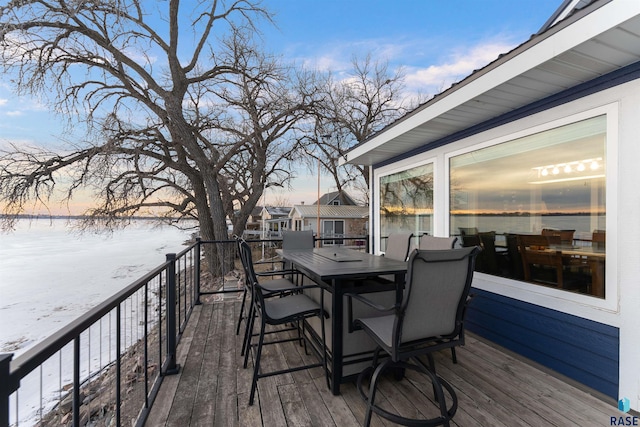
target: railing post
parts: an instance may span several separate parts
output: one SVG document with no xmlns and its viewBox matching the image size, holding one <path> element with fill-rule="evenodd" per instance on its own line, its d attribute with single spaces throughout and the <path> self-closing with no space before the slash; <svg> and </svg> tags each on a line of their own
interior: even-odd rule
<svg viewBox="0 0 640 427">
<path fill-rule="evenodd" d="M 13 356 L 12 352 L 4 354 L 0 354 L 0 427 L 9 427 L 9 400 L 10 396 L 13 391 L 9 377 L 10 373 L 10 362 Z"/>
<path fill-rule="evenodd" d="M 167 354 L 167 358 L 165 374 L 170 375 L 178 373 L 180 367 L 176 362 L 177 339 L 176 312 L 177 299 L 176 290 L 176 253 L 171 253 L 166 255 L 166 259 L 168 263 L 166 279 L 167 311 L 167 325 L 166 330 Z"/>
<path fill-rule="evenodd" d="M 194 266 L 195 268 L 195 288 L 196 292 L 195 299 L 195 304 L 200 306 L 201 302 L 200 300 L 201 272 L 201 262 L 200 264 L 201 258 L 201 238 L 197 236 L 196 241 Z"/>
</svg>

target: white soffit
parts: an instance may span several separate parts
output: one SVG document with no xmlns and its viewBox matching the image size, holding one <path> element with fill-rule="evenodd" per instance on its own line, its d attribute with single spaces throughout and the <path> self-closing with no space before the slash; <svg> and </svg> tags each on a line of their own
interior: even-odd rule
<svg viewBox="0 0 640 427">
<path fill-rule="evenodd" d="M 510 52 L 449 89 L 348 152 L 342 163 L 371 165 L 381 162 L 462 130 L 633 63 L 640 60 L 640 0 L 614 0 L 607 3 L 596 2 Z"/>
</svg>

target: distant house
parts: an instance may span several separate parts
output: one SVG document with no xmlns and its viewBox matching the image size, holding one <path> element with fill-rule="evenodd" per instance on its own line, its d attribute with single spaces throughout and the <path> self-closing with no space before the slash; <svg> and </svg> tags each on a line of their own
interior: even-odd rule
<svg viewBox="0 0 640 427">
<path fill-rule="evenodd" d="M 312 205 L 295 205 L 289 214 L 292 230 L 313 230 L 314 234 L 322 238 L 363 236 L 367 234 L 369 208 L 365 206 L 357 206 L 354 200 L 345 192 L 334 192 L 323 195 L 319 200 L 319 207 L 317 202 Z M 333 241 L 325 241 L 326 245 L 337 243 Z"/>
<path fill-rule="evenodd" d="M 253 231 L 261 229 L 262 219 L 262 210 L 265 208 L 262 206 L 257 206 L 253 208 L 253 209 L 248 219 L 247 218 L 246 230 L 251 230 Z"/>
<path fill-rule="evenodd" d="M 473 239 L 483 247 L 483 263 L 477 262 L 473 283 L 475 297 L 469 307 L 466 325 L 476 333 L 614 399 L 629 400 L 631 409 L 640 411 L 640 262 L 640 220 L 640 198 L 638 194 L 640 146 L 640 1 L 611 0 L 566 0 L 537 34 L 431 99 L 349 151 L 344 157 L 347 163 L 370 166 L 371 249 L 379 254 L 385 237 L 398 231 L 457 237 L 462 245 Z M 534 239 L 548 243 L 526 244 Z"/>
<path fill-rule="evenodd" d="M 292 208 L 288 207 L 263 207 L 261 213 L 262 231 L 265 238 L 276 238 L 282 236 L 282 231 L 290 228 L 289 225 L 290 223 L 289 214 Z"/>
<path fill-rule="evenodd" d="M 313 204 L 316 205 L 319 203 L 321 205 L 333 205 L 356 206 L 357 204 L 350 195 L 343 191 L 337 191 L 333 192 L 327 193 L 320 197 L 319 202 L 317 201 Z"/>
</svg>

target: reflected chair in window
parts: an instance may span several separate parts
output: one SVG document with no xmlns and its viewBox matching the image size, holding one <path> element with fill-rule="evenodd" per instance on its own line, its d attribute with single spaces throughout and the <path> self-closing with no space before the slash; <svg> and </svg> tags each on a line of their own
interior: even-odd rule
<svg viewBox="0 0 640 427">
<path fill-rule="evenodd" d="M 450 237 L 438 237 L 425 234 L 419 237 L 419 250 L 436 250 L 453 249 L 458 238 L 454 236 Z"/>
<path fill-rule="evenodd" d="M 476 271 L 482 271 L 489 274 L 498 275 L 499 271 L 498 264 L 498 257 L 495 244 L 496 236 L 495 231 L 491 231 L 487 232 L 483 232 L 477 233 L 481 243 L 482 251 L 478 256 L 477 263 L 482 265 L 482 270 L 478 269 Z"/>
<path fill-rule="evenodd" d="M 562 243 L 559 235 L 517 235 L 518 246 L 521 257 L 525 281 L 536 282 L 561 288 L 564 288 L 563 277 L 563 263 L 561 253 L 557 250 L 549 246 L 558 246 Z"/>
<path fill-rule="evenodd" d="M 287 337 L 275 340 L 265 341 L 265 336 L 270 332 L 266 330 L 267 325 L 278 326 L 293 323 L 297 324 L 304 329 L 306 319 L 313 317 L 329 318 L 323 307 L 324 303 L 324 290 L 317 285 L 291 286 L 290 290 L 296 292 L 286 294 L 279 298 L 266 298 L 267 292 L 258 280 L 253 268 L 251 252 L 249 246 L 245 241 L 240 241 L 241 258 L 246 265 L 247 273 L 247 279 L 252 291 L 252 298 L 253 314 L 249 316 L 246 350 L 244 354 L 244 365 L 246 369 L 250 352 L 255 347 L 254 365 L 252 383 L 249 400 L 249 405 L 253 405 L 258 382 L 260 378 L 294 372 L 319 367 L 323 367 L 328 387 L 329 379 L 327 371 L 327 357 L 324 321 L 320 321 L 321 331 L 319 350 L 313 343 L 310 347 L 315 351 L 321 360 L 321 362 L 302 365 L 266 372 L 261 371 L 261 362 L 264 345 L 296 341 L 300 342 L 304 341 L 306 350 L 307 337 L 304 330 L 296 337 Z M 320 303 L 297 291 L 314 288 L 320 289 Z M 257 318 L 260 324 L 257 343 L 252 343 L 253 331 Z"/>
<path fill-rule="evenodd" d="M 383 371 L 392 367 L 415 370 L 429 376 L 440 411 L 440 415 L 420 425 L 448 425 L 457 408 L 457 398 L 454 390 L 448 383 L 436 374 L 432 352 L 464 344 L 464 317 L 473 275 L 475 258 L 480 249 L 475 247 L 457 249 L 441 250 L 415 250 L 408 260 L 408 279 L 401 303 L 388 308 L 380 307 L 361 295 L 353 294 L 347 295 L 379 311 L 381 316 L 361 318 L 354 320 L 354 328 L 364 330 L 377 344 L 372 366 L 364 370 L 358 377 L 358 390 L 367 404 L 367 412 L 364 425 L 368 427 L 373 412 L 396 423 L 407 425 L 418 425 L 415 421 L 387 411 L 375 404 L 377 386 Z M 449 395 L 451 404 L 448 408 L 443 387 Z M 372 378 L 365 393 L 364 382 L 367 377 Z M 418 358 L 426 355 L 429 365 Z M 381 355 L 388 356 L 380 363 Z"/>
<path fill-rule="evenodd" d="M 472 235 L 477 235 L 479 231 L 477 227 L 459 227 L 460 234 L 461 236 Z"/>
<path fill-rule="evenodd" d="M 606 231 L 604 230 L 594 230 L 592 234 L 592 246 L 595 250 L 602 251 L 606 250 Z"/>
<path fill-rule="evenodd" d="M 478 256 L 476 262 L 476 271 L 496 275 L 498 274 L 498 264 L 495 243 L 495 231 L 491 231 L 489 232 L 477 232 L 474 234 L 462 234 L 462 246 L 467 247 L 480 246 L 483 250 Z M 472 231 L 477 229 L 469 229 L 468 232 Z"/>
<path fill-rule="evenodd" d="M 541 231 L 541 236 L 556 236 L 560 238 L 560 242 L 562 245 L 566 245 L 573 246 L 574 236 L 575 230 L 566 230 L 546 229 L 546 228 Z"/>
<path fill-rule="evenodd" d="M 507 265 L 507 277 L 513 278 L 519 280 L 523 280 L 524 276 L 522 259 L 518 247 L 518 242 L 516 234 L 507 234 L 505 237 L 506 241 L 507 253 L 508 260 Z"/>
<path fill-rule="evenodd" d="M 388 236 L 387 240 L 386 245 L 384 256 L 395 260 L 406 261 L 408 256 L 411 242 L 413 235 L 412 233 L 393 233 Z"/>
</svg>

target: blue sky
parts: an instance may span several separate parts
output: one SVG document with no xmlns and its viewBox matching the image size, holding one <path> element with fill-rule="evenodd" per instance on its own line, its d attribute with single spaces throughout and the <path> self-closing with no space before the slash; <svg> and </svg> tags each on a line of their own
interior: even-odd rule
<svg viewBox="0 0 640 427">
<path fill-rule="evenodd" d="M 350 69 L 352 57 L 370 54 L 374 60 L 388 61 L 391 66 L 405 68 L 407 93 L 419 92 L 431 95 L 439 92 L 495 59 L 503 53 L 525 41 L 538 30 L 561 4 L 562 0 L 291 0 L 264 0 L 263 4 L 275 14 L 274 19 L 278 28 L 268 28 L 265 23 L 263 39 L 267 50 L 303 65 L 333 71 L 338 77 Z M 28 97 L 19 97 L 12 94 L 10 82 L 0 76 L 0 144 L 10 141 L 21 143 L 42 144 L 55 142 L 62 132 L 59 121 L 42 103 Z M 291 204 L 312 203 L 316 197 L 315 175 L 306 176 L 307 172 L 301 169 L 293 193 L 267 194 L 267 201 L 286 198 Z M 322 192 L 329 190 L 328 183 L 321 184 Z"/>
<path fill-rule="evenodd" d="M 350 70 L 353 54 L 363 58 L 369 52 L 374 60 L 388 61 L 391 66 L 405 68 L 407 93 L 436 94 L 497 58 L 499 54 L 504 53 L 527 40 L 536 33 L 561 4 L 562 0 L 349 0 L 268 0 L 264 2 L 273 10 L 278 29 L 265 33 L 264 40 L 270 48 L 301 64 L 322 69 L 329 69 L 338 75 Z M 288 199 L 290 204 L 313 203 L 317 197 L 316 173 L 300 170 L 300 177 L 294 183 L 294 192 L 287 194 L 283 191 L 266 195 L 267 200 Z M 329 176 L 322 178 L 321 193 L 331 191 Z"/>
</svg>

